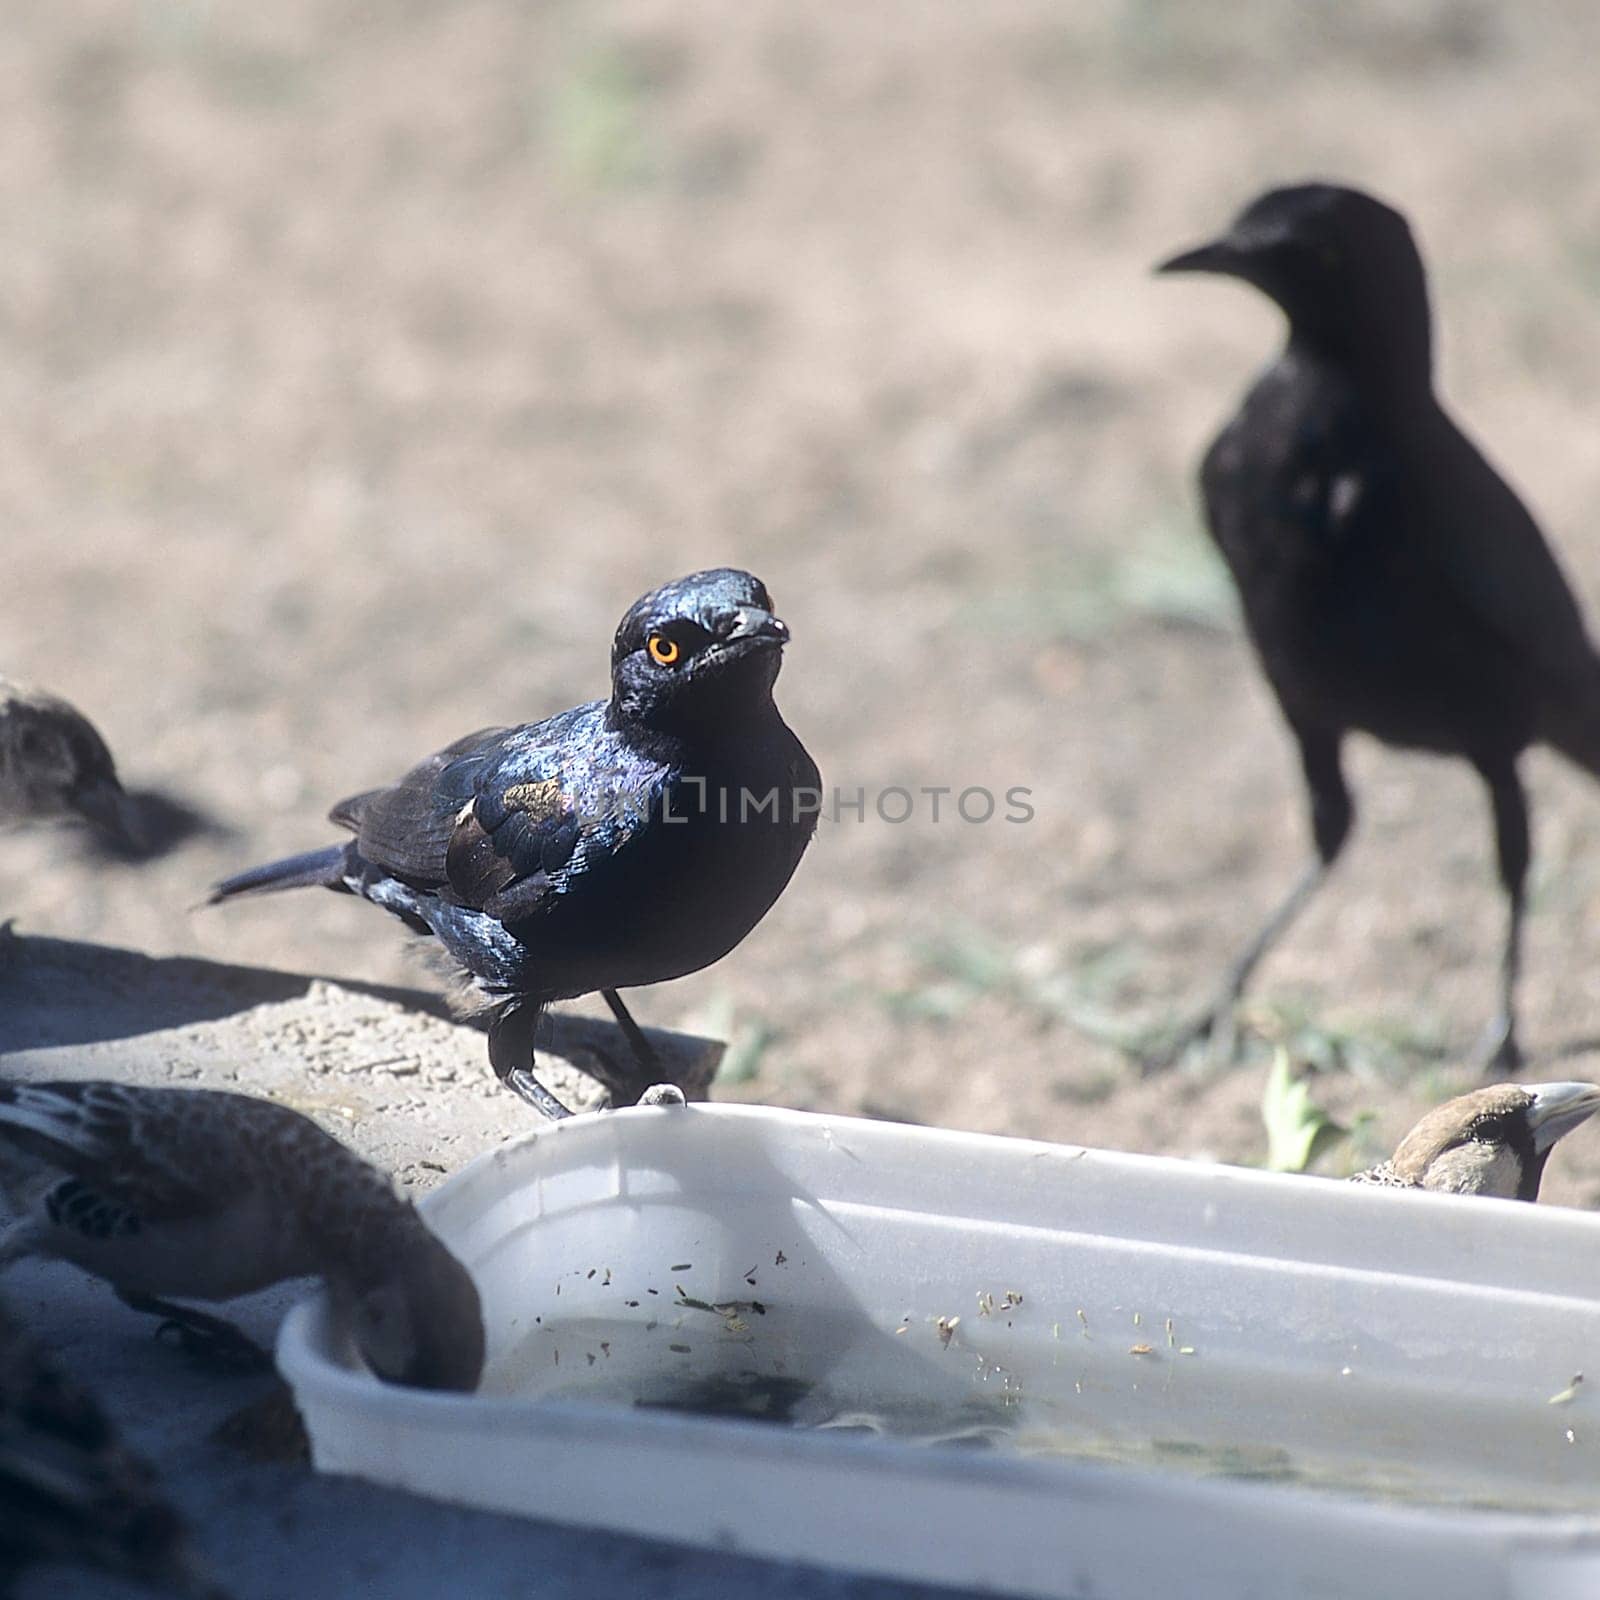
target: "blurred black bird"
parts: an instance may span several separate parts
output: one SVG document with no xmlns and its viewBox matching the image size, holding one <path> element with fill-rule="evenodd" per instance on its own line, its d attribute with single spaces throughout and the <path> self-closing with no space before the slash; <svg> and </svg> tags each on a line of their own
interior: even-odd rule
<svg viewBox="0 0 1600 1600">
<path fill-rule="evenodd" d="M 1167 260 L 1158 271 L 1215 273 L 1242 279 L 1270 297 L 1288 316 L 1288 342 L 1210 447 L 1199 473 L 1207 520 L 1240 592 L 1247 631 L 1298 745 L 1308 791 L 1317 858 L 1228 969 L 1219 998 L 1176 1048 L 1210 1031 L 1213 1047 L 1231 1048 L 1235 1004 L 1255 967 L 1321 884 L 1350 833 L 1354 807 L 1340 767 L 1343 737 L 1357 729 L 1390 744 L 1460 757 L 1472 763 L 1489 789 L 1501 880 L 1509 905 L 1497 1011 L 1480 1040 L 1476 1058 L 1487 1070 L 1510 1071 L 1519 1060 L 1514 1006 L 1530 845 L 1528 811 L 1516 761 L 1528 744 L 1546 742 L 1592 773 L 1600 774 L 1600 667 L 1576 603 L 1548 546 L 1518 498 L 1443 410 L 1432 390 L 1430 314 L 1423 265 L 1403 216 L 1352 188 L 1315 184 L 1271 191 L 1250 205 L 1220 238 Z"/>
<path fill-rule="evenodd" d="M 0 1592 L 10 1593 L 9 1583 L 31 1564 L 61 1562 L 135 1581 L 162 1595 L 226 1600 L 192 1549 L 180 1516 L 164 1497 L 149 1465 L 124 1446 L 102 1408 L 39 1343 L 4 1304 L 0 1302 Z"/>
<path fill-rule="evenodd" d="M 110 750 L 92 724 L 70 704 L 48 693 L 21 685 L 0 675 L 0 822 L 78 817 L 120 848 L 137 848 L 140 843 L 133 814 L 119 779 Z"/>
<path fill-rule="evenodd" d="M 467 981 L 469 1002 L 490 1007 L 489 1058 L 500 1079 L 549 1117 L 567 1112 L 531 1073 L 535 1024 L 548 1002 L 601 991 L 636 1056 L 632 1068 L 599 1065 L 616 1103 L 633 1103 L 660 1075 L 651 1050 L 615 991 L 686 975 L 720 959 L 748 934 L 787 885 L 815 828 L 820 799 L 818 769 L 776 710 L 772 694 L 788 635 L 759 579 L 736 569 L 715 569 L 682 578 L 640 598 L 620 621 L 612 649 L 612 695 L 539 722 L 472 733 L 422 762 L 393 785 L 344 800 L 329 815 L 354 834 L 352 841 L 248 871 L 217 885 L 210 901 L 315 884 L 364 897 L 438 940 Z"/>
<path fill-rule="evenodd" d="M 1495 1084 L 1455 1098 L 1429 1111 L 1402 1140 L 1390 1159 L 1350 1179 L 1356 1183 L 1536 1201 L 1545 1166 L 1555 1143 L 1600 1110 L 1600 1086 L 1579 1081 L 1527 1085 Z"/>
</svg>

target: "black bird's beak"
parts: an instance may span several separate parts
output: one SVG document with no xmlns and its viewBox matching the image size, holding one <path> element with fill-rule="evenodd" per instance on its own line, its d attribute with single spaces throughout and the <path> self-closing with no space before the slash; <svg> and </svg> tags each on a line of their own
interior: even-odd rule
<svg viewBox="0 0 1600 1600">
<path fill-rule="evenodd" d="M 1524 1086 L 1533 1101 L 1525 1113 L 1537 1153 L 1546 1152 L 1562 1137 L 1600 1110 L 1600 1086 L 1582 1082 L 1555 1082 Z"/>
<path fill-rule="evenodd" d="M 1154 269 L 1156 274 L 1191 273 L 1206 273 L 1226 275 L 1239 275 L 1241 267 L 1241 252 L 1225 240 L 1218 239 L 1178 254 L 1159 263 Z"/>
<path fill-rule="evenodd" d="M 71 807 L 106 838 L 123 849 L 136 853 L 143 850 L 145 841 L 138 826 L 135 806 L 114 777 L 99 777 L 81 787 L 69 798 Z"/>
<path fill-rule="evenodd" d="M 724 641 L 727 645 L 746 640 L 754 644 L 768 644 L 781 647 L 789 641 L 790 633 L 786 624 L 773 614 L 757 607 L 741 606 L 735 613 L 735 625 Z"/>
</svg>

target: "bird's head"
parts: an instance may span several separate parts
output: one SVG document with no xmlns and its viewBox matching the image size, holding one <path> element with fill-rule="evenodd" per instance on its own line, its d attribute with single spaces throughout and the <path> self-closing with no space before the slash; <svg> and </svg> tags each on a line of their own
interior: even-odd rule
<svg viewBox="0 0 1600 1600">
<path fill-rule="evenodd" d="M 663 731 L 680 732 L 719 727 L 769 703 L 790 631 L 775 614 L 765 586 L 754 576 L 738 569 L 720 568 L 689 575 L 639 598 L 624 616 L 616 633 L 612 654 L 613 708 L 617 713 Z"/>
<path fill-rule="evenodd" d="M 1498 1083 L 1446 1102 L 1423 1117 L 1396 1149 L 1393 1166 L 1429 1189 L 1535 1200 L 1546 1162 L 1555 1143 L 1600 1109 L 1600 1086 L 1577 1081 L 1526 1085 Z"/>
<path fill-rule="evenodd" d="M 478 1385 L 486 1355 L 480 1296 L 469 1272 L 418 1219 L 408 1239 L 382 1260 L 382 1276 L 370 1283 L 347 1286 L 344 1296 L 357 1348 L 370 1369 L 384 1381 L 413 1387 L 471 1393 Z"/>
<path fill-rule="evenodd" d="M 1424 268 L 1406 220 L 1398 211 L 1362 191 L 1323 182 L 1270 190 L 1248 205 L 1221 236 L 1163 261 L 1156 270 L 1162 273 L 1198 272 L 1225 275 L 1250 283 L 1277 303 L 1289 319 L 1293 336 L 1328 354 L 1404 368 L 1420 364 L 1425 375 L 1430 363 L 1429 313 Z"/>
<path fill-rule="evenodd" d="M 137 845 L 136 818 L 117 776 L 111 752 L 92 725 L 69 704 L 47 694 L 19 689 L 0 681 L 0 812 L 8 811 L 19 819 L 77 815 L 118 844 Z"/>
</svg>

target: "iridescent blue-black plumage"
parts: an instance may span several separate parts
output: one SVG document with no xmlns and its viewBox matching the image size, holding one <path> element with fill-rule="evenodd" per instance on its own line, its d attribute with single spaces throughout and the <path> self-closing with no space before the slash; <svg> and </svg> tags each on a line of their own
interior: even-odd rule
<svg viewBox="0 0 1600 1600">
<path fill-rule="evenodd" d="M 343 801 L 330 815 L 354 835 L 348 843 L 248 872 L 217 886 L 212 899 L 316 883 L 361 895 L 436 938 L 497 1012 L 490 1043 L 495 1067 L 522 1089 L 537 1009 L 556 999 L 614 990 L 686 975 L 722 957 L 754 927 L 787 884 L 814 830 L 820 782 L 816 766 L 778 713 L 771 696 L 788 630 L 773 614 L 765 588 L 748 573 L 719 568 L 679 580 L 636 601 L 618 628 L 612 652 L 612 695 L 527 726 L 484 729 L 429 757 L 391 786 Z M 612 1086 L 635 1099 L 649 1072 Z"/>
</svg>

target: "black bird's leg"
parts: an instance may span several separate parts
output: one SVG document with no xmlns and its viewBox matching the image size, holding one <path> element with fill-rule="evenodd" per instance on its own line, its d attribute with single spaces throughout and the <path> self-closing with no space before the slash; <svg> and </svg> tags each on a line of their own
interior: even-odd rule
<svg viewBox="0 0 1600 1600">
<path fill-rule="evenodd" d="M 561 1120 L 574 1114 L 534 1077 L 533 1069 L 535 1033 L 542 1008 L 518 1001 L 508 1001 L 499 1008 L 489 1026 L 489 1053 L 491 1066 L 502 1083 L 549 1120 Z"/>
<path fill-rule="evenodd" d="M 1487 1076 L 1510 1076 L 1519 1069 L 1522 1057 L 1515 1030 L 1515 990 L 1520 968 L 1522 926 L 1525 902 L 1525 880 L 1530 858 L 1530 828 L 1525 794 L 1513 762 L 1505 759 L 1495 763 L 1480 763 L 1479 769 L 1491 791 L 1500 879 L 1508 900 L 1508 922 L 1501 967 L 1499 1009 L 1482 1032 L 1472 1060 Z"/>
<path fill-rule="evenodd" d="M 613 1103 L 619 1105 L 636 1104 L 646 1090 L 663 1081 L 663 1072 L 658 1055 L 630 1013 L 616 990 L 608 989 L 601 992 L 634 1056 L 635 1068 L 631 1073 L 617 1073 L 614 1080 L 608 1076 L 605 1080 L 613 1096 Z"/>
<path fill-rule="evenodd" d="M 232 1323 L 192 1308 L 141 1293 L 117 1289 L 118 1298 L 132 1310 L 163 1318 L 157 1330 L 157 1338 L 170 1332 L 175 1334 L 184 1353 L 201 1365 L 219 1372 L 242 1374 L 273 1370 L 272 1357 Z"/>
<path fill-rule="evenodd" d="M 1321 730 L 1296 728 L 1309 795 L 1312 825 L 1317 854 L 1284 898 L 1227 967 L 1215 1000 L 1157 1057 L 1146 1064 L 1150 1070 L 1173 1066 L 1199 1040 L 1208 1039 L 1210 1059 L 1217 1062 L 1231 1061 L 1237 1049 L 1236 1008 L 1244 990 L 1259 963 L 1287 931 L 1319 889 L 1347 839 L 1353 818 L 1353 805 L 1340 767 L 1340 735 Z"/>
</svg>

